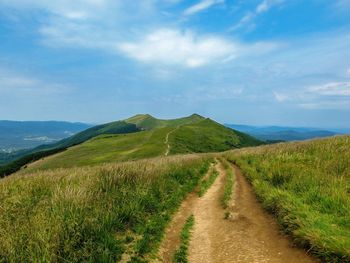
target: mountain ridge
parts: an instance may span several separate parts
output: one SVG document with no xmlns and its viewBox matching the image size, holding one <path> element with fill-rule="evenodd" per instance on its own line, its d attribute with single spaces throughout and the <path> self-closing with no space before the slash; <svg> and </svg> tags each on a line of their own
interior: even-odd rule
<svg viewBox="0 0 350 263">
<path fill-rule="evenodd" d="M 138 114 L 127 119 L 96 126 L 80 133 L 58 144 L 65 147 L 66 149 L 44 161 L 40 161 L 38 165 L 32 165 L 32 169 L 46 169 L 77 166 L 93 165 L 105 162 L 120 161 L 127 161 L 160 156 L 187 153 L 193 153 L 216 152 L 249 146 L 256 146 L 264 143 L 246 134 L 228 128 L 208 118 L 195 114 L 186 117 L 166 120 L 156 118 L 148 114 Z M 120 129 L 112 129 L 117 124 Z M 48 150 L 58 149 L 51 146 Z M 132 128 L 125 132 L 125 127 Z M 71 141 L 78 142 L 72 145 Z"/>
</svg>

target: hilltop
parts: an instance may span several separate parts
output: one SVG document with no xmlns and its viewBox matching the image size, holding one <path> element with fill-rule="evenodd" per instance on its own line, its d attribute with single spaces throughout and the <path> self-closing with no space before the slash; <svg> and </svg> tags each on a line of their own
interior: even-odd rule
<svg viewBox="0 0 350 263">
<path fill-rule="evenodd" d="M 58 145 L 67 147 L 68 149 L 35 164 L 30 168 L 49 168 L 68 167 L 90 165 L 94 165 L 106 162 L 134 160 L 159 156 L 186 153 L 199 153 L 224 151 L 237 148 L 260 145 L 262 142 L 250 136 L 226 127 L 210 119 L 201 116 L 197 114 L 182 118 L 166 120 L 159 119 L 147 114 L 140 114 L 124 120 L 94 127 L 78 134 L 59 143 Z"/>
</svg>

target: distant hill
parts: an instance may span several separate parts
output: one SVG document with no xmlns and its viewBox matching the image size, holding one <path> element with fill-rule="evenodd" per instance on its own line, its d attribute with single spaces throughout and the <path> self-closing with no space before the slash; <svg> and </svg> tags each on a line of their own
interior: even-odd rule
<svg viewBox="0 0 350 263">
<path fill-rule="evenodd" d="M 21 149 L 27 149 L 35 147 L 44 144 L 56 142 L 63 139 L 71 136 L 92 126 L 92 125 L 81 123 L 76 123 L 57 121 L 8 121 L 0 120 L 0 151 L 9 152 Z"/>
<path fill-rule="evenodd" d="M 193 114 L 190 116 L 182 118 L 174 119 L 167 120 L 157 119 L 152 116 L 148 114 L 139 114 L 125 120 L 125 122 L 134 124 L 139 128 L 142 130 L 149 130 L 157 128 L 171 127 L 175 127 L 187 124 L 199 122 L 205 118 L 197 114 Z"/>
<path fill-rule="evenodd" d="M 89 129 L 63 141 L 56 144 L 56 147 L 61 146 L 68 147 L 67 150 L 50 157 L 33 165 L 32 168 L 50 168 L 80 166 L 97 164 L 105 162 L 133 160 L 170 154 L 187 153 L 216 152 L 248 146 L 253 146 L 262 144 L 262 142 L 246 134 L 228 128 L 210 119 L 208 119 L 196 114 L 183 118 L 168 120 L 161 120 L 147 114 L 145 115 L 137 115 L 126 120 L 98 126 Z M 66 142 L 77 142 L 75 147 L 74 145 Z"/>
<path fill-rule="evenodd" d="M 0 120 L 0 165 L 1 165 L 27 154 L 31 152 L 31 149 L 44 144 L 53 144 L 84 130 L 91 127 L 93 125 L 81 123 L 75 123 L 59 121 L 14 121 Z"/>
<path fill-rule="evenodd" d="M 225 124 L 226 126 L 237 130 L 243 132 L 247 133 L 261 140 L 266 141 L 296 141 L 303 140 L 333 136 L 338 134 L 342 134 L 342 132 L 325 130 L 315 128 L 295 127 L 270 126 L 261 126 L 263 127 L 245 125 Z"/>
</svg>

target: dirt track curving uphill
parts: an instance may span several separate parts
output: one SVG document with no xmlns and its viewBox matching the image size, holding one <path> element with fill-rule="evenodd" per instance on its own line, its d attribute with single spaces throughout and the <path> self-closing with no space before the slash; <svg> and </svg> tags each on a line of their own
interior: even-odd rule
<svg viewBox="0 0 350 263">
<path fill-rule="evenodd" d="M 176 127 L 175 129 L 171 131 L 166 134 L 166 137 L 164 142 L 166 145 L 167 146 L 166 151 L 164 155 L 167 156 L 169 155 L 170 151 L 169 135 L 177 130 L 179 127 Z"/>
<path fill-rule="evenodd" d="M 316 260 L 307 255 L 305 251 L 291 246 L 289 239 L 279 233 L 278 226 L 273 218 L 265 213 L 256 199 L 249 184 L 236 167 L 234 167 L 236 176 L 236 180 L 233 206 L 231 207 L 232 215 L 230 219 L 224 219 L 225 212 L 220 203 L 220 199 L 222 195 L 225 182 L 225 172 L 221 166 L 217 164 L 217 168 L 220 174 L 212 186 L 203 197 L 200 198 L 193 194 L 188 197 L 175 216 L 168 229 L 160 251 L 160 262 L 172 262 L 172 256 L 179 243 L 179 237 L 183 224 L 189 215 L 193 214 L 195 219 L 195 223 L 191 239 L 189 253 L 189 262 L 194 263 L 217 262 L 248 262 L 246 263 L 257 262 L 262 263 L 266 262 L 301 263 L 316 262 Z"/>
</svg>

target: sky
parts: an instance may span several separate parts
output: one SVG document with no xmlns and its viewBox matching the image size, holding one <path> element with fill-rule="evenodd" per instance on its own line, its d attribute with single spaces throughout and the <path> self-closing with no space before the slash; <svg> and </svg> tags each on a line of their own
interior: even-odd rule
<svg viewBox="0 0 350 263">
<path fill-rule="evenodd" d="M 138 113 L 148 113 L 160 118 L 174 118 L 197 113 L 224 123 L 233 123 L 257 125 L 279 125 L 339 128 L 350 128 L 350 0 L 140 0 L 136 1 L 122 0 L 0 0 L 0 119 L 19 120 L 61 120 L 100 123 L 127 118 Z"/>
</svg>

